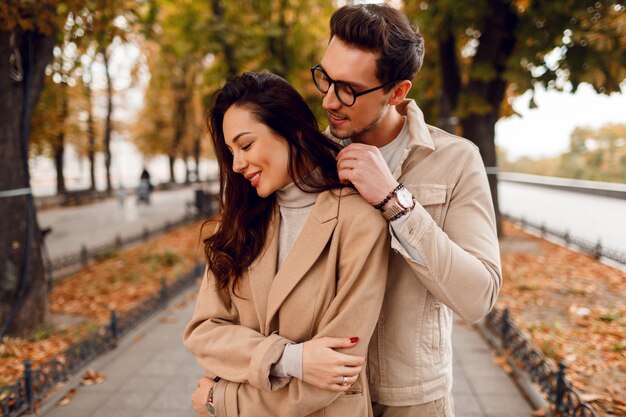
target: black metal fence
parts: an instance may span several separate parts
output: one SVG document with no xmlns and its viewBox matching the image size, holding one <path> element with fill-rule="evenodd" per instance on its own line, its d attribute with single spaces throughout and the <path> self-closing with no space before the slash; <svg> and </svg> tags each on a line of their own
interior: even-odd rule
<svg viewBox="0 0 626 417">
<path fill-rule="evenodd" d="M 526 228 L 529 228 L 538 232 L 543 236 L 548 236 L 560 239 L 565 244 L 574 246 L 580 250 L 593 256 L 597 259 L 604 258 L 626 265 L 626 252 L 611 248 L 606 247 L 599 241 L 595 242 L 585 239 L 573 236 L 566 230 L 549 227 L 544 223 L 539 223 L 530 221 L 523 218 L 519 218 L 503 213 L 503 218 L 507 219 Z"/>
<path fill-rule="evenodd" d="M 46 268 L 49 273 L 53 273 L 70 267 L 79 266 L 85 266 L 90 260 L 101 258 L 105 258 L 112 255 L 123 247 L 128 245 L 146 241 L 155 236 L 163 234 L 174 228 L 184 225 L 194 219 L 194 216 L 187 215 L 182 218 L 173 222 L 166 222 L 159 227 L 151 229 L 146 227 L 139 233 L 125 237 L 117 236 L 113 242 L 108 244 L 93 247 L 89 249 L 83 244 L 79 252 L 46 261 Z"/>
<path fill-rule="evenodd" d="M 158 310 L 162 309 L 169 300 L 193 283 L 203 272 L 203 263 L 197 263 L 192 270 L 178 278 L 175 282 L 169 285 L 162 279 L 160 291 L 123 314 L 119 315 L 112 309 L 109 323 L 94 331 L 51 360 L 34 369 L 30 360 L 25 361 L 23 374 L 15 384 L 0 388 L 0 417 L 15 417 L 27 411 L 33 411 L 35 404 L 51 392 L 57 384 L 65 380 L 96 357 L 114 348 L 117 344 L 118 340 L 132 328 Z"/>
<path fill-rule="evenodd" d="M 59 257 L 54 259 L 46 259 L 46 271 L 51 276 L 55 273 L 67 268 L 80 266 L 83 267 L 91 260 L 101 258 L 105 258 L 114 255 L 116 251 L 125 246 L 141 242 L 145 242 L 151 238 L 165 233 L 172 229 L 188 223 L 191 221 L 212 216 L 217 212 L 216 186 L 217 188 L 216 178 L 208 181 L 205 188 L 196 189 L 194 192 L 194 202 L 188 202 L 188 210 L 187 214 L 177 221 L 171 222 L 166 222 L 162 225 L 156 228 L 152 229 L 146 227 L 141 232 L 125 237 L 117 236 L 113 242 L 108 244 L 93 247 L 89 249 L 84 245 L 81 246 L 81 250 L 76 253 Z M 196 214 L 192 214 L 190 210 L 193 206 Z"/>
<path fill-rule="evenodd" d="M 562 361 L 556 367 L 553 362 L 545 357 L 541 351 L 536 348 L 530 339 L 515 326 L 510 316 L 508 309 L 500 309 L 494 308 L 486 317 L 485 322 L 488 329 L 500 339 L 505 349 L 509 349 L 511 354 L 519 365 L 529 374 L 531 378 L 541 389 L 543 393 L 554 406 L 557 415 L 564 417 L 598 417 L 592 407 L 581 399 L 581 395 L 572 386 L 566 376 L 566 366 Z"/>
</svg>

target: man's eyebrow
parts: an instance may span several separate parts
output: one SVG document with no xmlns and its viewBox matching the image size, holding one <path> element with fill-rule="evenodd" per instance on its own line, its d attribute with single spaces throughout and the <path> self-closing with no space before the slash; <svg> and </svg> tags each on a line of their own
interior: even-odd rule
<svg viewBox="0 0 626 417">
<path fill-rule="evenodd" d="M 335 81 L 344 83 L 349 85 L 353 87 L 354 88 L 361 89 L 365 89 L 366 87 L 362 84 L 355 82 L 343 80 L 338 80 L 332 79 Z M 330 77 L 327 72 L 325 68 L 320 64 L 319 66 L 323 69 L 326 74 Z"/>
<path fill-rule="evenodd" d="M 233 144 L 237 142 L 240 137 L 246 135 L 246 134 L 250 134 L 253 132 L 242 132 L 238 134 L 232 139 L 232 142 Z"/>
</svg>

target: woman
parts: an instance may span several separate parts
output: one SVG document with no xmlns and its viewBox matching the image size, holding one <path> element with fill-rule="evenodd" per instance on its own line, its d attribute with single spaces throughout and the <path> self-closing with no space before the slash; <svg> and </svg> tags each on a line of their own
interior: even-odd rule
<svg viewBox="0 0 626 417">
<path fill-rule="evenodd" d="M 235 416 L 369 416 L 371 412 L 363 359 L 378 318 L 384 293 L 389 242 L 386 223 L 377 211 L 358 196 L 355 191 L 339 184 L 334 156 L 340 148 L 319 132 L 314 116 L 300 95 L 284 79 L 272 74 L 247 73 L 228 82 L 217 94 L 215 104 L 209 116 L 209 127 L 220 169 L 220 219 L 215 233 L 204 241 L 208 270 L 202 282 L 193 317 L 185 330 L 184 342 L 210 376 L 222 378 L 216 383 L 205 378 L 194 395 L 207 399 L 209 412 L 196 407 L 200 415 Z M 337 359 L 327 354 L 315 355 L 330 337 L 354 335 L 352 342 L 345 343 L 338 366 L 328 367 L 327 363 Z"/>
</svg>

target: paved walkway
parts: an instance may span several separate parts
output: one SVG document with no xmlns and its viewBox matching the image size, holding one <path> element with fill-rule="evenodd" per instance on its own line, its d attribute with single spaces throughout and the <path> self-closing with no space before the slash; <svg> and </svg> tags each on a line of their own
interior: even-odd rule
<svg viewBox="0 0 626 417">
<path fill-rule="evenodd" d="M 167 309 L 141 325 L 122 340 L 118 348 L 90 364 L 90 368 L 102 373 L 106 378 L 101 384 L 79 387 L 80 375 L 67 383 L 64 389 L 54 395 L 43 404 L 41 415 L 50 417 L 195 417 L 189 398 L 197 379 L 202 373 L 192 356 L 182 347 L 182 332 L 192 313 L 195 288 L 172 300 Z M 453 343 L 455 358 L 453 391 L 457 417 L 531 417 L 531 409 L 514 384 L 499 366 L 493 365 L 493 357 L 486 343 L 470 326 L 458 321 L 455 324 Z M 64 406 L 55 405 L 65 392 L 76 386 L 76 392 L 69 404 Z"/>
<path fill-rule="evenodd" d="M 124 238 L 141 234 L 146 227 L 152 230 L 161 227 L 167 222 L 175 222 L 180 220 L 186 215 L 186 202 L 195 200 L 193 187 L 188 187 L 179 189 L 152 193 L 150 205 L 138 204 L 136 196 L 128 196 L 122 205 L 116 199 L 109 199 L 91 204 L 72 207 L 63 207 L 40 211 L 37 216 L 40 227 L 52 227 L 52 231 L 46 238 L 46 243 L 49 255 L 52 259 L 65 255 L 79 253 L 83 244 L 88 250 L 103 245 L 113 244 L 117 236 Z"/>
</svg>

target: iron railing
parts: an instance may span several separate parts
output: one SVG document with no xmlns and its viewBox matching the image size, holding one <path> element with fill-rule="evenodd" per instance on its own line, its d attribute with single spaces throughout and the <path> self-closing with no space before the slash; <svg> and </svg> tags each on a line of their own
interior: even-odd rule
<svg viewBox="0 0 626 417">
<path fill-rule="evenodd" d="M 544 355 L 522 331 L 517 328 L 510 317 L 509 310 L 494 308 L 485 319 L 486 327 L 501 340 L 504 350 L 510 350 L 511 355 L 516 359 L 516 363 L 520 366 L 529 374 L 531 379 L 540 387 L 543 393 L 553 405 L 558 416 L 567 417 L 599 417 L 590 405 L 581 399 L 581 395 L 566 378 L 566 366 L 562 361 L 556 367 L 553 362 Z"/>
<path fill-rule="evenodd" d="M 604 258 L 626 265 L 626 252 L 604 246 L 601 241 L 595 242 L 571 235 L 568 230 L 559 229 L 547 226 L 545 223 L 541 223 L 530 221 L 524 218 L 518 218 L 502 212 L 502 217 L 522 226 L 522 227 L 531 229 L 539 233 L 542 237 L 549 236 L 558 239 L 568 245 L 572 245 L 580 250 L 593 256 L 597 259 Z"/>
<path fill-rule="evenodd" d="M 44 398 L 61 382 L 66 381 L 69 377 L 98 356 L 116 347 L 120 337 L 158 310 L 162 309 L 169 300 L 191 285 L 203 272 L 203 263 L 197 263 L 191 270 L 169 285 L 162 278 L 160 291 L 139 303 L 132 309 L 119 315 L 112 309 L 109 322 L 74 344 L 54 358 L 33 369 L 31 360 L 26 360 L 24 364 L 24 373 L 16 383 L 8 386 L 0 387 L 0 417 L 16 417 L 28 411 L 32 412 L 36 404 Z"/>
<path fill-rule="evenodd" d="M 195 218 L 186 214 L 183 218 L 173 222 L 168 221 L 159 227 L 151 229 L 146 227 L 139 233 L 123 237 L 118 235 L 112 243 L 96 246 L 88 249 L 83 243 L 80 251 L 76 253 L 62 256 L 46 261 L 46 269 L 51 273 L 70 267 L 79 266 L 84 266 L 91 260 L 109 256 L 125 246 L 141 242 L 146 242 L 151 238 L 166 233 L 170 230 L 188 223 Z"/>
</svg>

